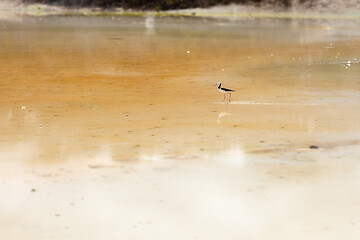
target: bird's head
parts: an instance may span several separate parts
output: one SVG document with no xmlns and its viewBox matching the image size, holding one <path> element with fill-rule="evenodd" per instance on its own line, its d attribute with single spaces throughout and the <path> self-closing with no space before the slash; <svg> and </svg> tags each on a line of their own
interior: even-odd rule
<svg viewBox="0 0 360 240">
<path fill-rule="evenodd" d="M 218 83 L 213 86 L 220 86 L 221 84 L 219 81 Z"/>
</svg>

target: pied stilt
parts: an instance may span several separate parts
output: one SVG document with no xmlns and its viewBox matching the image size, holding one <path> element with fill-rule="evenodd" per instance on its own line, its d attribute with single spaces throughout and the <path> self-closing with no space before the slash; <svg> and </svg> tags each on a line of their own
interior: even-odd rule
<svg viewBox="0 0 360 240">
<path fill-rule="evenodd" d="M 224 88 L 221 87 L 221 83 L 219 82 L 216 84 L 214 84 L 218 86 L 218 90 L 224 93 L 224 99 L 221 101 L 224 102 L 226 98 L 226 94 L 229 94 L 229 102 L 231 102 L 231 93 L 234 92 L 235 92 L 235 90 Z"/>
</svg>

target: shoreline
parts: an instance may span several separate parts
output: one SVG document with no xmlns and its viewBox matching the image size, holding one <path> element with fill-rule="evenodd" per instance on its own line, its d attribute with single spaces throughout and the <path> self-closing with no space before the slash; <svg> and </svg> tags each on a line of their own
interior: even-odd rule
<svg viewBox="0 0 360 240">
<path fill-rule="evenodd" d="M 54 6 L 42 4 L 32 4 L 10 3 L 3 2 L 0 6 L 0 19 L 10 19 L 15 16 L 52 16 L 56 15 L 71 16 L 115 16 L 164 17 L 193 17 L 204 18 L 227 19 L 260 18 L 291 19 L 351 19 L 353 20 L 360 19 L 360 12 L 351 12 L 349 11 L 335 12 L 319 10 L 293 9 L 288 9 L 271 7 L 259 7 L 240 5 L 217 6 L 208 8 L 202 8 L 175 10 L 160 11 L 148 10 L 143 11 L 130 9 L 116 8 L 111 9 L 91 8 L 71 8 L 58 6 Z"/>
</svg>

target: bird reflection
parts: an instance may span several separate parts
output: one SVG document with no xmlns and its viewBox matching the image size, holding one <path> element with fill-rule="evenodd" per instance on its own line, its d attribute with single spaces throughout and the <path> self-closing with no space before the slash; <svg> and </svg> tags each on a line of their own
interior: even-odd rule
<svg viewBox="0 0 360 240">
<path fill-rule="evenodd" d="M 232 114 L 227 112 L 226 112 L 222 112 L 218 114 L 218 117 L 217 122 L 219 125 L 221 121 L 221 117 L 222 118 L 225 116 L 229 116 Z"/>
</svg>

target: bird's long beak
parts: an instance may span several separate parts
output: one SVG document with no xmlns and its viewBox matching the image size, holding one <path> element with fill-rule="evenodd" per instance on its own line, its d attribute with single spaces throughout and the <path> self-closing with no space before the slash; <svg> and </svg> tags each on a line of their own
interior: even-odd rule
<svg viewBox="0 0 360 240">
<path fill-rule="evenodd" d="M 215 86 L 219 85 L 217 84 L 213 85 Z"/>
</svg>

